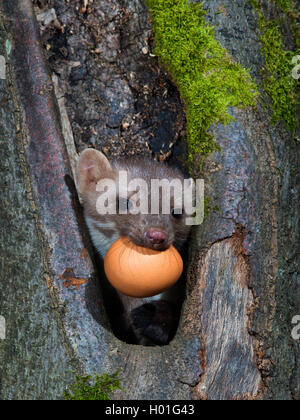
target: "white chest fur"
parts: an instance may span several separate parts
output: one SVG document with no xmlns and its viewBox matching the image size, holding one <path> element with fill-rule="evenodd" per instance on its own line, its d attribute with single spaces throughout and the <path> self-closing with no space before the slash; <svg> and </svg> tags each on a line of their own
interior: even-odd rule
<svg viewBox="0 0 300 420">
<path fill-rule="evenodd" d="M 110 247 L 115 241 L 119 239 L 119 235 L 116 229 L 115 223 L 111 222 L 106 223 L 102 223 L 86 217 L 85 219 L 94 245 L 99 254 L 104 258 L 107 252 Z M 112 230 L 116 232 L 109 237 L 102 232 L 101 231 L 106 229 Z"/>
</svg>

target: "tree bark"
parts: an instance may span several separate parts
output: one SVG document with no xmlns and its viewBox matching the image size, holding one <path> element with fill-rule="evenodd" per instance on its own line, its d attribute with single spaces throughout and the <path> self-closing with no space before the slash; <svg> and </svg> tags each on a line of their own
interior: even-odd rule
<svg viewBox="0 0 300 420">
<path fill-rule="evenodd" d="M 127 392 L 115 392 L 116 399 L 299 399 L 299 342 L 291 338 L 292 318 L 299 313 L 299 270 L 300 154 L 299 145 L 283 127 L 270 125 L 270 110 L 230 110 L 237 120 L 226 127 L 219 125 L 211 129 L 221 149 L 206 160 L 203 172 L 197 174 L 205 178 L 207 194 L 221 211 L 210 212 L 204 223 L 192 233 L 187 269 L 187 290 L 179 327 L 175 339 L 167 346 L 150 348 L 129 345 L 119 341 L 111 331 L 98 281 L 101 271 L 95 272 L 92 259 L 83 251 L 90 246 L 82 225 L 73 187 L 68 180 L 72 173 L 62 133 L 62 128 L 52 82 L 45 64 L 31 2 L 27 0 L 14 1 L 4 0 L 1 5 L 0 54 L 6 57 L 6 79 L 0 80 L 1 114 L 0 127 L 2 176 L 1 237 L 1 252 L 2 262 L 0 314 L 6 318 L 6 339 L 0 341 L 1 380 L 0 399 L 58 399 L 74 377 L 72 370 L 89 373 L 114 372 L 121 367 L 122 386 Z M 258 77 L 263 60 L 256 32 L 256 15 L 253 9 L 242 0 L 233 1 L 222 0 L 228 14 L 215 14 L 220 5 L 218 1 L 203 1 L 209 12 L 207 18 L 215 27 L 216 36 L 232 55 Z M 121 1 L 123 7 L 133 12 L 138 9 L 144 23 L 150 17 L 141 0 Z M 65 274 L 71 268 L 73 277 L 83 281 L 79 287 L 66 287 Z"/>
</svg>

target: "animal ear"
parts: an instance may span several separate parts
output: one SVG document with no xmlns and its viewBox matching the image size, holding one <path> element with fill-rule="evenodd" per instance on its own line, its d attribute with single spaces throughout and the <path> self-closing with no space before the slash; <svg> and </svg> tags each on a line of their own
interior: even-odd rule
<svg viewBox="0 0 300 420">
<path fill-rule="evenodd" d="M 113 171 L 110 164 L 108 160 L 104 154 L 94 149 L 85 149 L 81 154 L 78 161 L 77 166 L 76 176 L 77 186 L 79 194 L 81 194 L 89 184 L 94 183 L 96 184 L 99 180 L 112 175 Z"/>
</svg>

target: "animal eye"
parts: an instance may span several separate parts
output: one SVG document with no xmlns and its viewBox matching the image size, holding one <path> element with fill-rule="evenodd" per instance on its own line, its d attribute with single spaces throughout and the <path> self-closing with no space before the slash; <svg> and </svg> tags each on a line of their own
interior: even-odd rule
<svg viewBox="0 0 300 420">
<path fill-rule="evenodd" d="M 173 217 L 178 220 L 182 218 L 183 214 L 183 213 L 182 209 L 176 208 L 178 209 L 174 209 L 174 207 L 171 211 L 171 213 L 172 217 Z"/>
</svg>

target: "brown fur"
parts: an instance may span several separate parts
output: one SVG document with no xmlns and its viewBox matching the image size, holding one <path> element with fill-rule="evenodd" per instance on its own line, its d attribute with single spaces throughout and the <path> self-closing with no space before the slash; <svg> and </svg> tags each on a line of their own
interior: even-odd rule
<svg viewBox="0 0 300 420">
<path fill-rule="evenodd" d="M 96 202 L 99 194 L 96 190 L 96 185 L 99 180 L 106 178 L 118 181 L 118 174 L 120 170 L 127 171 L 128 175 L 128 183 L 133 179 L 140 178 L 146 181 L 148 185 L 149 195 L 149 214 L 150 212 L 150 203 L 151 179 L 167 179 L 171 181 L 175 178 L 179 179 L 183 181 L 183 176 L 179 170 L 170 168 L 164 164 L 143 159 L 126 159 L 114 161 L 110 164 L 103 154 L 92 149 L 88 149 L 81 155 L 78 167 L 78 178 L 79 192 L 83 200 L 85 215 L 94 220 L 101 222 L 115 222 L 119 236 L 128 236 L 136 245 L 163 250 L 167 248 L 172 244 L 179 246 L 186 240 L 190 227 L 185 225 L 185 215 L 183 214 L 181 218 L 174 218 L 171 214 L 147 215 L 140 214 L 136 215 L 129 214 L 125 215 L 120 214 L 114 215 L 99 215 L 96 209 Z M 145 233 L 151 227 L 159 228 L 166 232 L 168 236 L 167 242 L 161 246 L 153 246 L 145 239 Z M 171 196 L 171 202 L 170 207 L 171 209 L 175 199 Z"/>
<path fill-rule="evenodd" d="M 150 160 L 130 158 L 117 160 L 110 162 L 102 153 L 92 149 L 87 149 L 80 156 L 77 169 L 77 188 L 83 203 L 84 211 L 93 241 L 98 252 L 104 257 L 107 250 L 107 246 L 119 237 L 126 236 L 137 245 L 158 250 L 165 250 L 172 244 L 179 247 L 183 244 L 189 233 L 190 227 L 185 224 L 184 208 L 182 217 L 177 218 L 170 214 L 150 215 L 150 203 L 151 179 L 166 179 L 170 181 L 176 178 L 183 182 L 184 178 L 180 171 L 169 167 L 164 164 Z M 119 294 L 124 307 L 124 316 L 123 325 L 130 326 L 134 332 L 138 343 L 146 345 L 165 344 L 168 340 L 173 329 L 172 322 L 174 311 L 174 305 L 163 300 L 149 303 L 149 299 L 135 299 Z M 101 215 L 97 212 L 96 203 L 100 193 L 96 191 L 96 186 L 99 181 L 106 178 L 114 180 L 118 183 L 119 171 L 127 171 L 128 183 L 133 179 L 142 179 L 147 182 L 149 194 L 149 214 L 129 214 Z M 157 228 L 167 234 L 166 240 L 160 244 L 154 244 L 148 241 L 145 233 L 151 228 Z M 174 204 L 174 198 L 171 193 L 170 209 Z M 136 192 L 129 192 L 128 197 L 132 196 Z"/>
</svg>

